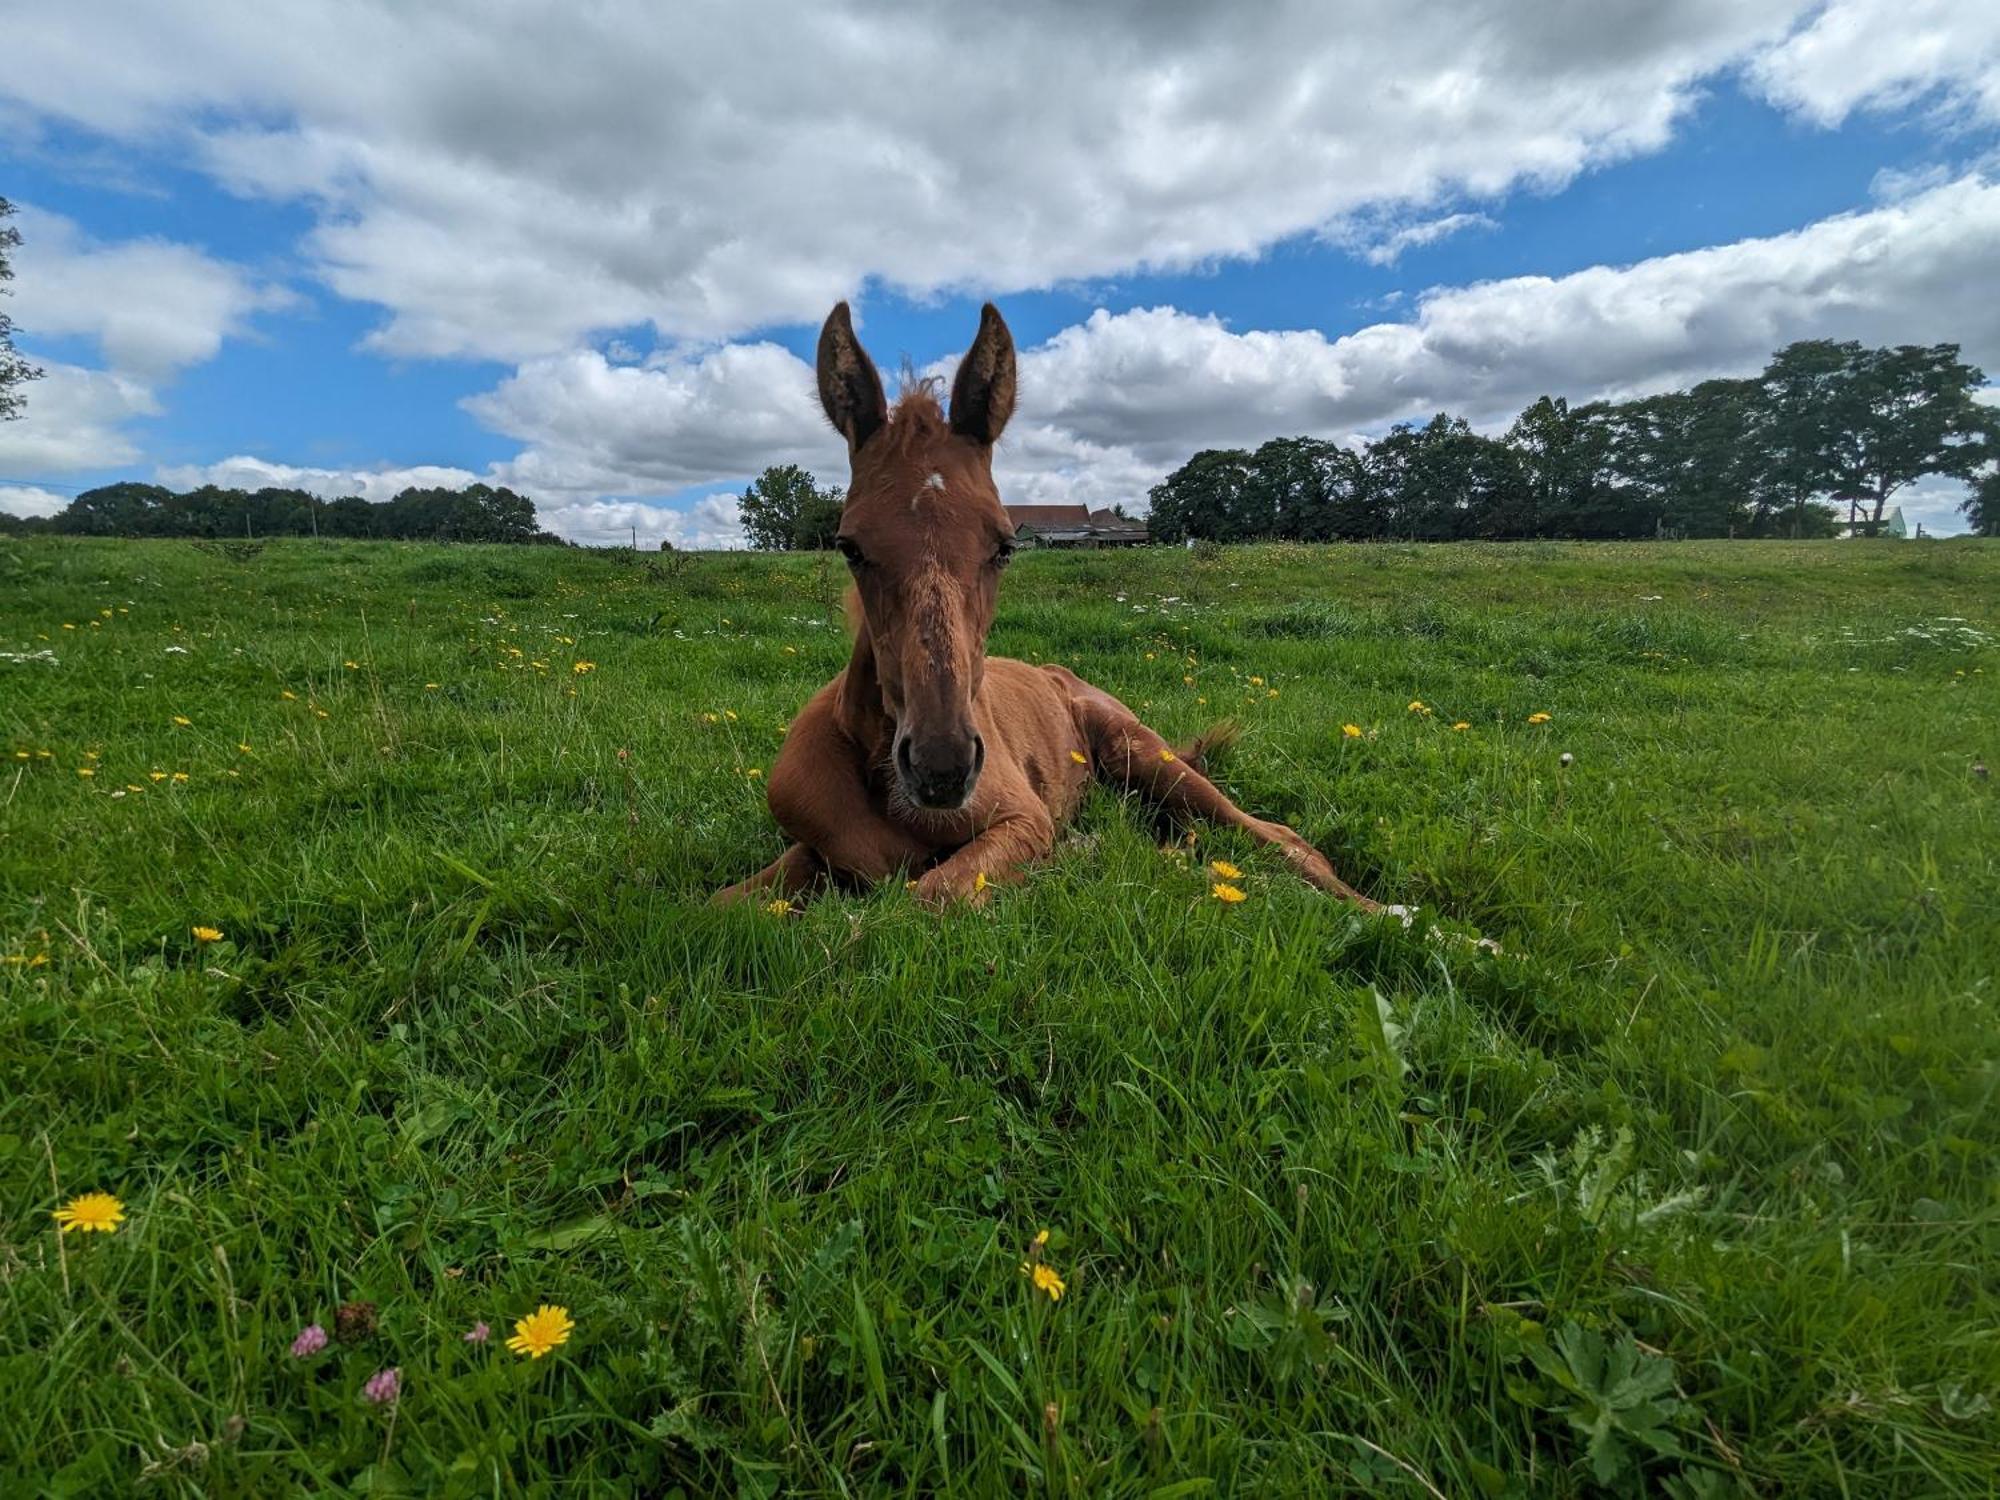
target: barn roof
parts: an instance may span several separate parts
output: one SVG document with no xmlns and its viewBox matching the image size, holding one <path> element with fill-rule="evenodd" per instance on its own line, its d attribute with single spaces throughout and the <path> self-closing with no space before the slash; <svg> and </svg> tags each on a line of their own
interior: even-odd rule
<svg viewBox="0 0 2000 1500">
<path fill-rule="evenodd" d="M 1085 528 L 1090 527 L 1091 519 L 1087 506 L 1079 504 L 1064 505 L 1010 505 L 1005 507 L 1010 521 L 1018 527 L 1025 526 L 1039 530 Z"/>
</svg>

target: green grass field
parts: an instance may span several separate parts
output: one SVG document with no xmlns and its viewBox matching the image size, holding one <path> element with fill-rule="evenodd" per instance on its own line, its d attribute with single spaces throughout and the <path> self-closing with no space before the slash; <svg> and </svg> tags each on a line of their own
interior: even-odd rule
<svg viewBox="0 0 2000 1500">
<path fill-rule="evenodd" d="M 1050 864 L 980 914 L 927 915 L 899 887 L 783 915 L 703 904 L 781 849 L 760 790 L 787 718 L 846 656 L 834 560 L 298 543 L 252 546 L 0 540 L 0 1486 L 7 1495 L 862 1494 L 1989 1495 L 2000 1445 L 2000 805 L 1978 763 L 2000 761 L 2000 547 L 1975 543 L 1296 548 L 1023 557 L 1007 580 L 993 651 L 1072 664 L 1175 738 L 1230 716 L 1245 732 L 1217 775 L 1251 809 L 1292 822 L 1371 895 L 1422 907 L 1416 926 L 1350 915 L 1236 836 L 1162 833 L 1141 808 L 1099 791 Z M 568 1308 L 575 1332 L 545 1359 L 508 1352 L 514 1322 L 545 1302 Z M 115 1233 L 57 1233 L 53 1209 L 100 1190 L 125 1206 Z M 293 1336 L 365 1300 L 377 1327 L 295 1360 Z M 1211 898 L 1215 859 L 1241 866 L 1244 903 Z M 371 1403 L 363 1384 L 392 1367 L 400 1399 Z"/>
</svg>

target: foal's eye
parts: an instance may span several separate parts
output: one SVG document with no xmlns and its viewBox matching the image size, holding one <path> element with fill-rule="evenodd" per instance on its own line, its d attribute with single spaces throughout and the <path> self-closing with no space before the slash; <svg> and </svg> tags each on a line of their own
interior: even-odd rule
<svg viewBox="0 0 2000 1500">
<path fill-rule="evenodd" d="M 851 540 L 845 537 L 837 537 L 834 545 L 851 568 L 861 566 L 864 560 L 859 547 Z"/>
<path fill-rule="evenodd" d="M 996 567 L 1005 568 L 1011 560 L 1016 550 L 1016 544 L 1009 539 L 1000 543 L 993 557 L 993 563 Z"/>
</svg>

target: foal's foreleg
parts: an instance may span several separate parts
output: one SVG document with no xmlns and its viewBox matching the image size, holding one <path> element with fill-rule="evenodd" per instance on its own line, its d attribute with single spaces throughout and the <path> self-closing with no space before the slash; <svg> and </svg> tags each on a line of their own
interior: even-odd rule
<svg viewBox="0 0 2000 1500">
<path fill-rule="evenodd" d="M 913 883 L 918 899 L 936 907 L 960 901 L 976 907 L 985 903 L 993 886 L 1022 879 L 1025 866 L 1048 855 L 1054 844 L 1054 826 L 1046 811 L 1039 808 L 999 818 Z"/>
<path fill-rule="evenodd" d="M 803 895 L 824 881 L 827 868 L 817 855 L 803 844 L 795 842 L 775 861 L 760 872 L 718 892 L 711 899 L 711 905 L 732 904 L 752 899 L 777 900 Z"/>
<path fill-rule="evenodd" d="M 1239 807 L 1118 702 L 1105 694 L 1103 703 L 1084 706 L 1084 727 L 1092 739 L 1095 763 L 1100 775 L 1112 785 L 1137 791 L 1173 815 L 1200 817 L 1241 829 L 1259 841 L 1276 847 L 1301 877 L 1317 887 L 1372 912 L 1381 907 L 1342 881 L 1322 854 L 1287 825 L 1256 818 Z"/>
</svg>

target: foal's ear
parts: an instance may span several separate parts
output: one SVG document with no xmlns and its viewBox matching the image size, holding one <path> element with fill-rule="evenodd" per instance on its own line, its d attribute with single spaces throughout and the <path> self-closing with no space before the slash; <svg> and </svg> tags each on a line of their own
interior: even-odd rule
<svg viewBox="0 0 2000 1500">
<path fill-rule="evenodd" d="M 834 308 L 822 328 L 817 351 L 817 385 L 823 409 L 835 428 L 846 436 L 853 453 L 886 421 L 887 405 L 883 383 L 873 363 L 854 335 L 848 303 L 842 301 Z"/>
<path fill-rule="evenodd" d="M 949 421 L 954 432 L 989 445 L 998 439 L 1014 410 L 1016 389 L 1016 361 L 1014 344 L 1004 319 L 993 304 L 984 304 L 978 333 L 960 365 L 952 389 Z"/>
</svg>

